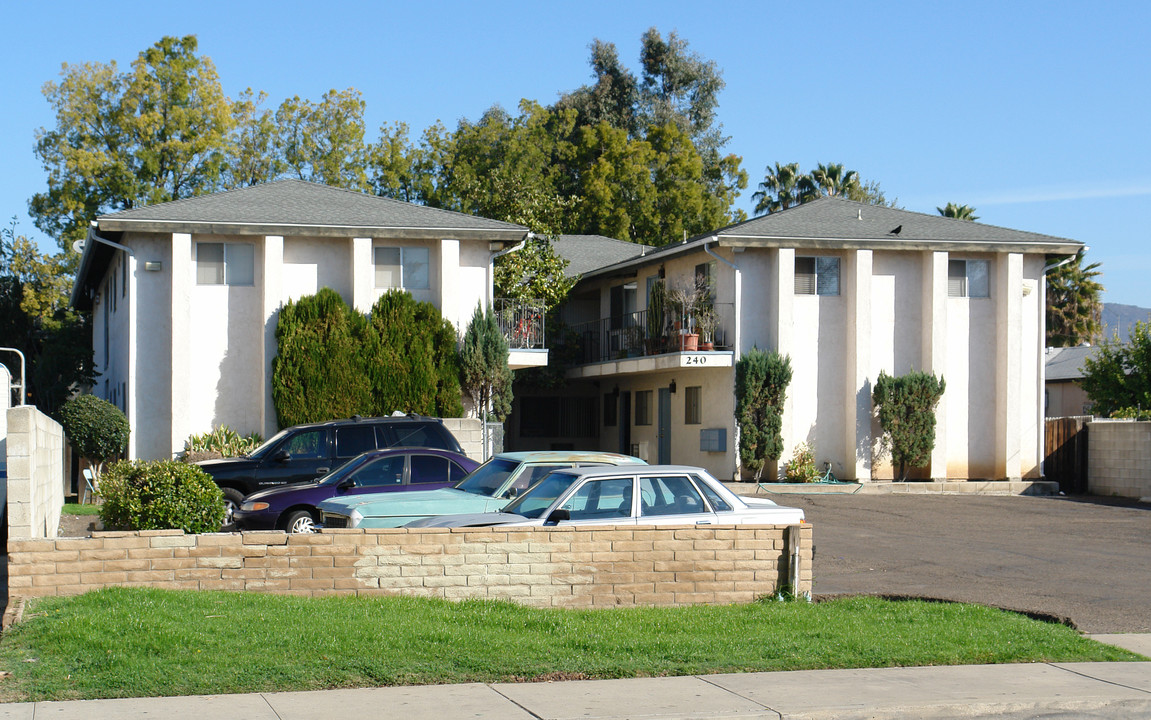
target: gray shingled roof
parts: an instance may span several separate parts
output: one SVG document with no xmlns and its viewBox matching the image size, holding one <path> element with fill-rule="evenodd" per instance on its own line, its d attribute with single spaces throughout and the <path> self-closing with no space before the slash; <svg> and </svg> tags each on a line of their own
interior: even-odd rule
<svg viewBox="0 0 1151 720">
<path fill-rule="evenodd" d="M 1085 360 L 1094 358 L 1099 349 L 1097 346 L 1082 346 L 1078 347 L 1056 348 L 1048 348 L 1045 357 L 1045 381 L 1062 381 L 1079 380 L 1084 376 L 1083 369 Z"/>
<path fill-rule="evenodd" d="M 361 233 L 396 231 L 466 231 L 486 235 L 524 235 L 528 230 L 521 226 L 466 214 L 427 207 L 391 199 L 299 180 L 281 180 L 275 182 L 132 209 L 98 217 L 101 231 L 146 230 L 171 230 L 176 226 L 189 226 L 198 232 L 204 232 L 203 226 L 231 232 L 266 232 L 271 229 L 302 231 L 326 228 L 346 236 Z"/>
<path fill-rule="evenodd" d="M 565 277 L 575 277 L 596 269 L 642 255 L 653 250 L 654 248 L 636 243 L 618 240 L 600 235 L 560 235 L 552 244 L 554 251 L 569 262 L 565 270 Z"/>
<path fill-rule="evenodd" d="M 725 238 L 768 238 L 900 241 L 1012 244 L 1080 244 L 1068 239 L 999 227 L 981 223 L 828 197 L 727 227 L 708 234 Z"/>
<path fill-rule="evenodd" d="M 866 249 L 1021 252 L 1061 255 L 1073 254 L 1085 246 L 1078 241 L 1046 235 L 1015 230 L 974 222 L 856 202 L 837 198 L 822 198 L 789 209 L 732 225 L 652 250 L 643 258 L 626 259 L 588 271 L 587 275 L 611 274 L 624 271 L 651 258 L 666 257 L 697 251 L 705 244 L 733 247 L 793 247 L 799 249 Z"/>
</svg>

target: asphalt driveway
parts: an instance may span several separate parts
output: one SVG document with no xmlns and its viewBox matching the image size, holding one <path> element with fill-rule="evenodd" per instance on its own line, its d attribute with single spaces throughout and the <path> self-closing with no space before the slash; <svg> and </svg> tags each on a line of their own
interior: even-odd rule
<svg viewBox="0 0 1151 720">
<path fill-rule="evenodd" d="M 816 598 L 845 593 L 926 597 L 971 602 L 1056 616 L 1070 621 L 1086 633 L 1151 632 L 1151 505 L 1109 499 L 1002 496 L 857 494 L 853 495 L 773 495 L 779 504 L 801 507 L 814 527 L 814 593 Z"/>
</svg>

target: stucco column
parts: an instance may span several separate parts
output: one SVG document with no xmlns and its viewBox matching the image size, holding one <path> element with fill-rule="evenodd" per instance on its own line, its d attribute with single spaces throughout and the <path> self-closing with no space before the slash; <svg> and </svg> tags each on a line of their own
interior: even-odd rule
<svg viewBox="0 0 1151 720">
<path fill-rule="evenodd" d="M 1023 323 L 1022 312 L 1022 279 L 1023 257 L 1021 253 L 1006 253 L 995 256 L 995 296 L 997 318 L 996 427 L 996 474 L 1007 479 L 1016 480 L 1021 478 L 1021 398 Z"/>
<path fill-rule="evenodd" d="M 846 255 L 845 271 L 842 275 L 847 309 L 845 327 L 844 367 L 845 375 L 843 406 L 847 415 L 844 425 L 843 471 L 849 477 L 865 482 L 871 478 L 872 413 L 870 368 L 871 364 L 871 340 L 873 251 L 861 249 Z"/>
<path fill-rule="evenodd" d="M 186 233 L 172 233 L 171 306 L 171 389 L 170 452 L 181 450 L 187 438 L 184 427 L 180 419 L 190 417 L 190 404 L 189 400 L 192 350 L 191 303 L 195 281 L 195 269 L 191 234 Z"/>
<path fill-rule="evenodd" d="M 766 314 L 771 328 L 769 334 L 773 336 L 775 343 L 775 350 L 781 355 L 791 356 L 794 343 L 794 286 L 795 252 L 794 248 L 780 248 L 776 253 L 776 262 L 774 284 L 774 314 L 770 308 Z M 795 392 L 788 392 L 786 397 L 781 431 L 786 448 L 796 440 L 792 424 L 795 414 L 793 410 Z"/>
<path fill-rule="evenodd" d="M 272 363 L 277 354 L 277 345 L 275 334 L 279 311 L 283 300 L 283 264 L 284 252 L 282 236 L 265 236 L 263 244 L 262 289 L 262 316 L 264 320 L 263 374 L 264 396 L 264 405 L 261 421 L 265 438 L 271 437 L 278 429 L 278 422 L 272 398 Z"/>
<path fill-rule="evenodd" d="M 374 302 L 374 260 L 372 256 L 372 238 L 352 238 L 351 243 L 352 264 L 351 273 L 351 283 L 354 309 L 368 315 Z"/>
<path fill-rule="evenodd" d="M 924 251 L 923 255 L 922 314 L 922 344 L 921 348 L 922 370 L 946 379 L 948 321 L 947 316 L 948 288 L 948 266 L 949 256 L 947 252 Z M 945 391 L 936 409 L 936 437 L 931 457 L 930 476 L 933 480 L 942 480 L 948 477 L 947 406 L 949 394 Z"/>
<path fill-rule="evenodd" d="M 464 289 L 460 280 L 460 244 L 458 239 L 441 239 L 439 248 L 440 264 L 438 281 L 439 291 L 439 309 L 443 318 L 453 323 L 462 334 L 470 319 L 473 308 L 461 308 L 461 294 Z"/>
</svg>

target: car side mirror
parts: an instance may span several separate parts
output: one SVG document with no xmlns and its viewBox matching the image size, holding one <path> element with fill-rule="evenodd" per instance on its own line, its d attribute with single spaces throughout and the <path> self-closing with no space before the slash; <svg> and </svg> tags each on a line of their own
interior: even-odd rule
<svg viewBox="0 0 1151 720">
<path fill-rule="evenodd" d="M 355 481 L 349 478 L 342 481 L 336 487 L 341 490 L 346 490 L 355 487 Z"/>
<path fill-rule="evenodd" d="M 277 462 L 284 462 L 288 461 L 291 457 L 290 453 L 286 450 L 281 450 L 272 458 Z"/>
<path fill-rule="evenodd" d="M 569 510 L 564 508 L 557 508 L 549 514 L 545 522 L 550 524 L 554 524 L 563 521 L 570 521 L 571 517 Z"/>
<path fill-rule="evenodd" d="M 518 489 L 515 487 L 511 487 L 504 493 L 503 497 L 506 499 L 513 499 L 517 497 L 519 493 Z"/>
</svg>

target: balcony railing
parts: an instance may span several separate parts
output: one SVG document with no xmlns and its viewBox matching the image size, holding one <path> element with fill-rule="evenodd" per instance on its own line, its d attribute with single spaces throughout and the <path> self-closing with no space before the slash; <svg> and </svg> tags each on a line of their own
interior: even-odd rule
<svg viewBox="0 0 1151 720">
<path fill-rule="evenodd" d="M 524 300 L 497 298 L 494 304 L 494 311 L 501 331 L 508 343 L 509 349 L 542 349 L 546 347 L 544 334 L 545 328 L 545 303 L 541 300 Z"/>
<path fill-rule="evenodd" d="M 734 303 L 718 304 L 713 306 L 719 323 L 711 335 L 711 346 L 706 345 L 707 336 L 700 336 L 696 321 L 691 317 L 678 321 L 670 317 L 662 328 L 653 327 L 654 323 L 648 324 L 648 311 L 639 311 L 571 326 L 580 348 L 580 364 L 586 364 L 626 358 L 696 350 L 731 350 L 734 325 Z"/>
</svg>

